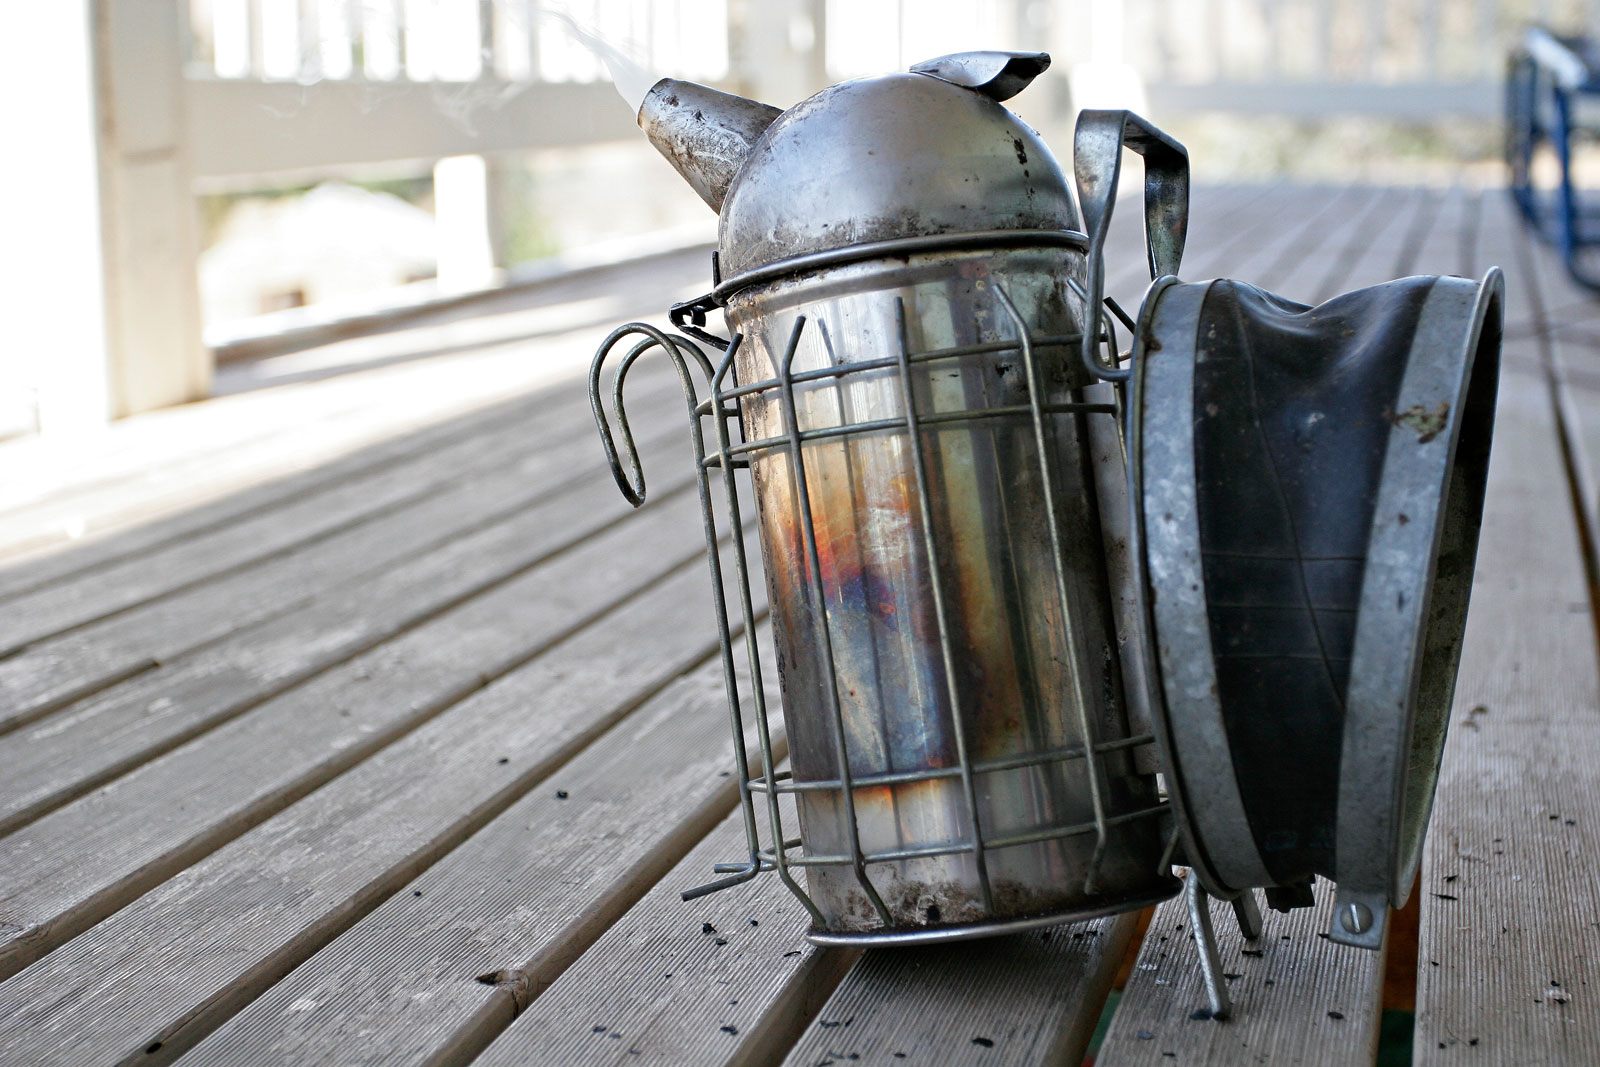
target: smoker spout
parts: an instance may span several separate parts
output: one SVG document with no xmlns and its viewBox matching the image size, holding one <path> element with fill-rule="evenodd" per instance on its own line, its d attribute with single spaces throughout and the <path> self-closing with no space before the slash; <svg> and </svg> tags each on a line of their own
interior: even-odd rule
<svg viewBox="0 0 1600 1067">
<path fill-rule="evenodd" d="M 714 211 L 720 211 L 727 189 L 759 136 L 782 112 L 777 108 L 691 82 L 666 78 L 655 84 L 646 96 L 638 115 L 638 124 L 655 147 L 670 162 Z"/>
</svg>

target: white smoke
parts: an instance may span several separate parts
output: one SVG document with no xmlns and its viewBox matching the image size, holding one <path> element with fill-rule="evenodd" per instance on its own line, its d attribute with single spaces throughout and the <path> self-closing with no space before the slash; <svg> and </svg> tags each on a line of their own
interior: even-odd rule
<svg viewBox="0 0 1600 1067">
<path fill-rule="evenodd" d="M 582 25 L 566 11 L 555 9 L 543 9 L 538 14 L 545 19 L 557 23 L 600 60 L 606 68 L 614 85 L 633 113 L 637 115 L 650 89 L 661 79 L 661 75 L 648 71 L 643 64 L 597 34 L 593 28 Z"/>
</svg>

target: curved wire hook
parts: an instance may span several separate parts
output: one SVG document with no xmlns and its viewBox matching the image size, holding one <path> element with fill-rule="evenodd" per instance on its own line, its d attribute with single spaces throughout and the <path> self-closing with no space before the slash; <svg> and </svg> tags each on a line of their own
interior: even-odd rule
<svg viewBox="0 0 1600 1067">
<path fill-rule="evenodd" d="M 672 359 L 693 419 L 698 419 L 700 399 L 690 366 L 691 361 L 709 384 L 714 372 L 710 361 L 696 344 L 686 337 L 670 335 L 646 323 L 635 322 L 618 327 L 602 342 L 591 364 L 589 386 L 591 407 L 613 477 L 625 498 L 637 509 L 646 501 L 647 489 L 637 449 L 623 400 L 623 388 L 627 372 L 644 353 L 656 348 L 666 351 Z M 621 453 L 605 410 L 601 381 L 606 361 L 619 343 L 630 337 L 641 337 L 628 351 L 617 371 L 612 388 L 612 407 L 623 445 Z"/>
</svg>

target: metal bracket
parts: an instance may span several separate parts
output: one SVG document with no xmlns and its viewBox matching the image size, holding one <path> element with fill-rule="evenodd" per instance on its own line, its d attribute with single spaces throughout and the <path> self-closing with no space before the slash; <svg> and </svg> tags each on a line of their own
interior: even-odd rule
<svg viewBox="0 0 1600 1067">
<path fill-rule="evenodd" d="M 711 333 L 706 328 L 708 314 L 721 306 L 713 293 L 673 305 L 669 310 L 669 318 L 675 329 L 701 342 L 726 351 L 730 340 Z"/>
<path fill-rule="evenodd" d="M 1389 910 L 1389 902 L 1382 892 L 1367 892 L 1339 887 L 1336 893 L 1334 910 L 1329 929 L 1329 939 L 1343 945 L 1377 950 L 1382 947 Z"/>
<path fill-rule="evenodd" d="M 1099 306 L 1104 295 L 1103 249 L 1116 196 L 1123 148 L 1135 151 L 1145 157 L 1145 220 L 1147 256 L 1151 279 L 1178 273 L 1187 234 L 1189 191 L 1189 169 L 1186 148 L 1133 112 L 1122 110 L 1085 110 L 1079 115 L 1074 137 L 1074 173 L 1088 236 L 1086 320 Z M 1102 367 L 1094 357 L 1095 341 L 1087 320 L 1079 354 L 1087 370 L 1099 379 L 1118 381 L 1129 379 L 1129 368 Z"/>
</svg>

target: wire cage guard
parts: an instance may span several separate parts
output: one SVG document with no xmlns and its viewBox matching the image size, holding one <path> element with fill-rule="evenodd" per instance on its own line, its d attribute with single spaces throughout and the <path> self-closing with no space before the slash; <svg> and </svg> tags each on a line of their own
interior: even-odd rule
<svg viewBox="0 0 1600 1067">
<path fill-rule="evenodd" d="M 716 879 L 683 894 L 688 900 L 774 871 L 810 913 L 815 943 L 943 940 L 1051 924 L 1142 907 L 1178 890 L 1169 870 L 1177 842 L 1168 804 L 1156 791 L 1152 733 L 1131 728 L 1119 701 L 1114 632 L 1086 651 L 1084 569 L 1101 567 L 1096 520 L 1087 420 L 1099 420 L 1120 441 L 1120 390 L 1101 385 L 1105 400 L 1085 397 L 1089 380 L 1114 377 L 1118 347 L 1109 315 L 1091 345 L 1077 332 L 1034 333 L 1006 288 L 992 279 L 979 287 L 993 313 L 985 340 L 913 351 L 905 295 L 892 293 L 892 336 L 858 360 L 821 320 L 797 313 L 762 376 L 741 333 L 726 342 L 690 324 L 694 338 L 635 322 L 612 332 L 591 367 L 591 402 L 613 473 L 630 503 L 641 505 L 647 493 L 623 398 L 626 375 L 639 358 L 657 349 L 671 358 L 687 402 L 747 846 L 745 859 L 715 866 Z M 1011 614 L 998 622 L 1023 660 L 1010 704 L 985 694 L 1005 681 L 973 680 L 973 629 L 996 621 L 963 622 L 975 528 L 997 520 L 1014 542 L 1035 539 L 1051 573 L 1010 574 Z M 904 498 L 888 522 L 906 551 L 889 587 L 861 593 L 873 580 L 839 563 L 838 506 L 881 514 L 884 502 L 858 496 L 873 478 L 895 482 Z M 758 494 L 792 770 L 780 769 L 767 702 L 739 470 L 749 470 Z M 1033 469 L 1003 474 L 978 519 L 950 514 L 972 507 L 951 485 L 953 465 L 984 449 Z M 926 623 L 915 669 L 875 647 L 867 654 L 880 689 L 863 699 L 852 657 L 908 614 Z M 952 406 L 935 381 L 967 375 L 998 382 L 1014 371 L 998 404 Z M 760 771 L 752 774 L 736 661 L 743 645 Z M 869 418 L 850 417 L 849 389 L 865 390 L 882 402 Z M 787 793 L 799 806 L 800 833 L 791 833 L 780 801 Z M 619 351 L 607 415 L 603 375 Z M 874 550 L 852 531 L 846 538 L 858 555 Z M 1061 691 L 1027 674 L 1060 674 Z M 1066 282 L 1081 306 L 1088 304 L 1082 285 Z M 1019 492 L 1037 496 L 1020 518 Z M 1099 612 L 1111 600 L 1102 573 Z M 834 418 L 816 418 L 819 395 Z M 720 348 L 714 364 L 702 344 Z"/>
</svg>

